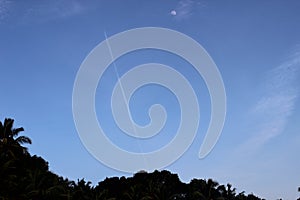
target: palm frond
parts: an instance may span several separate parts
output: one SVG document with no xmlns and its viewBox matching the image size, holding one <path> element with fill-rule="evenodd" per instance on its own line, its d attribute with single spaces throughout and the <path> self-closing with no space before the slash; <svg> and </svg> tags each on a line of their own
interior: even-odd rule
<svg viewBox="0 0 300 200">
<path fill-rule="evenodd" d="M 20 144 L 31 144 L 32 143 L 31 139 L 25 136 L 18 136 L 20 137 L 16 138 L 16 142 L 18 142 Z"/>
<path fill-rule="evenodd" d="M 24 128 L 22 127 L 14 129 L 12 131 L 12 136 L 17 136 L 20 132 L 24 131 Z"/>
</svg>

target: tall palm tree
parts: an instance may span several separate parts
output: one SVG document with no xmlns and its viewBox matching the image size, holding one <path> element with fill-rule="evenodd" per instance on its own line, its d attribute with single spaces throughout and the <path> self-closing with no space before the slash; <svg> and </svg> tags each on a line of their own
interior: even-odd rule
<svg viewBox="0 0 300 200">
<path fill-rule="evenodd" d="M 14 120 L 9 118 L 4 119 L 4 123 L 0 122 L 0 147 L 3 151 L 0 152 L 3 153 L 11 155 L 14 157 L 16 156 L 16 153 L 27 154 L 28 154 L 27 148 L 22 146 L 22 144 L 31 144 L 31 139 L 25 136 L 18 136 L 20 132 L 24 131 L 24 127 L 17 128 L 13 128 Z"/>
</svg>

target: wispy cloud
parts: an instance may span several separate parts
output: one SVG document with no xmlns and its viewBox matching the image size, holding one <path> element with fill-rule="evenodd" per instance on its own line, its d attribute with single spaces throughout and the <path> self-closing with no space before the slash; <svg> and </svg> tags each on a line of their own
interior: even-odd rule
<svg viewBox="0 0 300 200">
<path fill-rule="evenodd" d="M 0 23 L 4 21 L 7 18 L 12 18 L 18 22 L 24 23 L 33 22 L 41 22 L 50 21 L 56 19 L 61 19 L 69 17 L 83 13 L 89 9 L 91 4 L 87 3 L 83 4 L 83 1 L 77 0 L 62 0 L 42 1 L 38 1 L 35 3 L 27 3 L 22 1 L 4 0 L 0 0 Z"/>
<path fill-rule="evenodd" d="M 76 0 L 62 0 L 40 1 L 36 1 L 35 3 L 24 1 L 4 0 L 0 0 L 0 22 L 7 18 L 11 18 L 17 22 L 25 23 L 32 22 L 41 22 L 50 21 L 56 19 L 61 19 L 74 16 L 83 13 L 93 6 L 89 3 L 84 3 L 84 1 Z"/>
<path fill-rule="evenodd" d="M 257 149 L 267 142 L 270 139 L 282 133 L 284 130 L 288 121 L 288 118 L 291 116 L 296 105 L 296 101 L 299 95 L 299 87 L 296 82 L 299 75 L 298 73 L 300 70 L 300 50 L 291 55 L 289 59 L 277 67 L 271 70 L 266 76 L 266 82 L 264 92 L 264 94 L 254 106 L 251 112 L 254 118 L 258 120 L 258 122 L 255 126 L 257 129 L 257 134 L 243 145 L 243 148 L 246 152 L 250 149 Z"/>
<path fill-rule="evenodd" d="M 50 2 L 44 1 L 42 1 L 39 3 L 27 8 L 25 15 L 25 19 L 26 18 L 34 19 L 40 21 L 45 21 L 53 19 L 70 17 L 71 16 L 79 14 L 85 11 L 87 9 L 86 8 L 83 4 L 78 1 L 56 0 L 54 0 Z"/>
<path fill-rule="evenodd" d="M 0 0 L 0 22 L 7 17 L 9 9 L 11 2 L 12 1 L 6 0 Z"/>
<path fill-rule="evenodd" d="M 198 6 L 202 4 L 198 1 L 194 0 L 180 0 L 177 5 L 175 9 L 170 11 L 170 14 L 174 16 L 176 19 L 180 19 L 180 20 L 189 18 L 190 17 L 194 14 L 193 13 Z"/>
</svg>

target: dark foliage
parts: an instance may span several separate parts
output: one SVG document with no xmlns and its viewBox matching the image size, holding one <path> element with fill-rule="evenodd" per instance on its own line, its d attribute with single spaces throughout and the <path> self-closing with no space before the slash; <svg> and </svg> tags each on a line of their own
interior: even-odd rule
<svg viewBox="0 0 300 200">
<path fill-rule="evenodd" d="M 91 182 L 87 182 L 83 179 L 76 182 L 65 179 L 49 171 L 48 164 L 43 158 L 36 156 L 31 156 L 22 144 L 27 143 L 31 143 L 30 139 L 24 136 L 17 135 L 25 129 L 21 128 L 13 129 L 13 119 L 5 119 L 3 125 L 0 121 L 0 200 L 17 200 L 21 199 L 42 200 L 64 199 L 69 200 L 97 200 L 95 199 L 107 200 L 197 200 L 261 200 L 252 194 L 246 196 L 244 192 L 237 194 L 235 190 L 230 184 L 225 185 L 220 185 L 216 182 L 210 179 L 206 180 L 198 179 L 194 179 L 188 184 L 181 182 L 177 174 L 173 174 L 168 171 L 156 171 L 149 173 L 142 171 L 137 173 L 132 177 L 116 177 L 108 178 L 98 183 L 95 187 L 91 186 Z"/>
</svg>

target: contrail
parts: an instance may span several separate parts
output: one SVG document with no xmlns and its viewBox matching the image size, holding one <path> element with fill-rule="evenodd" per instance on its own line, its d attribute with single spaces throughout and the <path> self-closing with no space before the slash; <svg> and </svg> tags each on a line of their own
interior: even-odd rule
<svg viewBox="0 0 300 200">
<path fill-rule="evenodd" d="M 117 69 L 116 62 L 115 64 L 114 58 L 113 56 L 111 47 L 109 42 L 108 39 L 106 31 L 104 31 L 105 40 L 107 44 L 112 61 L 115 73 L 116 73 L 117 78 L 117 82 L 119 83 L 123 98 L 123 99 L 125 102 L 127 108 L 128 114 L 130 118 L 131 124 L 134 131 L 135 135 L 139 135 L 137 133 L 137 131 L 133 123 L 133 121 L 131 117 L 128 103 L 126 97 L 123 87 L 118 70 Z M 141 153 L 143 150 L 142 146 L 138 140 L 137 142 Z M 143 155 L 144 162 L 147 167 L 148 165 L 146 158 Z M 141 170 L 143 170 L 142 168 Z"/>
</svg>

